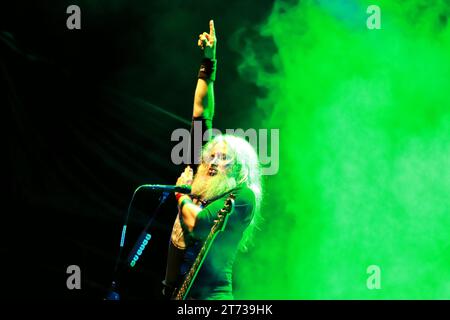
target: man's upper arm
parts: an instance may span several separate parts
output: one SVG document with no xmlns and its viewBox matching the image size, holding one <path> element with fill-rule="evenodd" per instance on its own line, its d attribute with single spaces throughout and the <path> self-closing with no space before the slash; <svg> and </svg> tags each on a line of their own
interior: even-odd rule
<svg viewBox="0 0 450 320">
<path fill-rule="evenodd" d="M 192 118 L 192 122 L 190 136 L 190 145 L 192 164 L 199 164 L 201 159 L 201 153 L 202 149 L 207 142 L 203 140 L 206 131 L 212 128 L 212 119 L 207 119 L 203 117 Z M 201 142 L 195 140 L 197 139 L 201 139 Z"/>
<path fill-rule="evenodd" d="M 247 227 L 253 216 L 253 211 L 255 202 L 253 193 L 250 190 L 250 193 L 246 192 L 243 194 L 238 194 L 235 200 L 235 205 L 233 210 L 229 214 L 228 225 L 232 228 L 237 228 L 235 227 L 243 228 Z M 193 237 L 201 239 L 207 236 L 217 218 L 219 210 L 220 210 L 224 207 L 226 196 L 213 202 L 198 213 L 193 232 Z"/>
</svg>

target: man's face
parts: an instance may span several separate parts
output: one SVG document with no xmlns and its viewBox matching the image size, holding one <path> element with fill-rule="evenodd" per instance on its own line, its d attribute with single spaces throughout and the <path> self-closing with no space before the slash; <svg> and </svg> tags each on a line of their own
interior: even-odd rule
<svg viewBox="0 0 450 320">
<path fill-rule="evenodd" d="M 225 143 L 219 141 L 212 149 L 210 153 L 205 156 L 205 163 L 207 167 L 207 174 L 210 176 L 214 176 L 218 173 L 226 174 L 228 170 L 232 165 L 233 160 L 231 158 L 228 154 L 228 149 Z"/>
<path fill-rule="evenodd" d="M 208 154 L 203 154 L 202 164 L 199 167 L 192 184 L 192 193 L 199 196 L 205 200 L 211 199 L 228 191 L 236 187 L 236 181 L 234 177 L 232 177 L 230 173 L 233 167 L 235 160 L 229 149 L 224 142 L 219 142 L 211 148 Z"/>
</svg>

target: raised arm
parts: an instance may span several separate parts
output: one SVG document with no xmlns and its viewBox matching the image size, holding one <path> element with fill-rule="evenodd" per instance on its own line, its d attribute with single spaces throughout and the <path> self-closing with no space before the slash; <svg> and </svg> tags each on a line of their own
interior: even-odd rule
<svg viewBox="0 0 450 320">
<path fill-rule="evenodd" d="M 216 66 L 217 62 L 216 57 L 216 48 L 217 40 L 213 20 L 210 20 L 209 25 L 209 33 L 205 32 L 199 35 L 198 45 L 203 51 L 204 55 L 199 72 L 197 84 L 194 97 L 193 118 L 202 118 L 207 119 L 207 127 L 212 126 L 212 122 L 214 114 L 214 85 L 216 70 Z"/>
<path fill-rule="evenodd" d="M 193 134 L 194 122 L 198 121 L 202 122 L 202 136 L 205 131 L 212 128 L 212 122 L 214 115 L 214 83 L 216 75 L 216 47 L 217 41 L 213 19 L 209 21 L 209 33 L 205 32 L 199 35 L 198 45 L 203 51 L 203 57 L 198 76 L 197 84 L 194 97 L 193 113 L 193 124 L 191 130 L 191 139 L 196 135 Z M 183 223 L 191 232 L 195 224 L 195 220 L 198 213 L 202 210 L 198 205 L 194 204 L 189 196 L 177 194 L 178 205 L 181 207 L 180 213 Z M 184 184 L 192 185 L 193 176 L 193 168 L 187 166 L 182 174 L 177 181 L 177 185 Z M 192 147 L 192 155 L 194 159 L 199 159 L 201 150 L 196 150 Z M 191 146 L 195 145 L 191 140 Z"/>
</svg>

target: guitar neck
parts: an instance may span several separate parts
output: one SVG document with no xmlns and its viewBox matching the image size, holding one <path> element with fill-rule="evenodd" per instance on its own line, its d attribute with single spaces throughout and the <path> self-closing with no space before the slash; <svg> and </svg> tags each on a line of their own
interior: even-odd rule
<svg viewBox="0 0 450 320">
<path fill-rule="evenodd" d="M 189 271 L 185 277 L 182 284 L 179 289 L 175 296 L 174 300 L 184 300 L 189 292 L 190 289 L 198 273 L 199 269 L 202 264 L 204 259 L 212 244 L 214 240 L 217 235 L 213 228 L 208 235 L 197 256 Z"/>
</svg>

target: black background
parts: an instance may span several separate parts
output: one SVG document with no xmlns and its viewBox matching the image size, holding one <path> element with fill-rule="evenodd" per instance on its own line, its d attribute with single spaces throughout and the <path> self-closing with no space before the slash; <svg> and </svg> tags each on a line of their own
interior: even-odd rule
<svg viewBox="0 0 450 320">
<path fill-rule="evenodd" d="M 219 68 L 216 86 L 216 115 L 214 127 L 221 129 L 257 127 L 264 114 L 255 115 L 253 107 L 257 97 L 264 94 L 254 84 L 251 75 L 238 72 L 246 41 L 259 36 L 257 28 L 269 14 L 273 2 L 248 1 L 55 1 L 10 1 L 3 3 L 0 12 L 0 100 L 5 132 L 6 163 L 3 167 L 7 192 L 2 206 L 1 261 L 2 295 L 7 298 L 60 299 L 66 300 L 83 299 L 102 300 L 107 293 L 118 248 L 123 217 L 135 188 L 144 183 L 173 184 L 183 168 L 172 163 L 169 155 L 174 144 L 169 139 L 174 128 L 189 128 L 193 97 L 201 53 L 197 47 L 198 34 L 208 30 L 208 20 L 214 18 L 217 31 Z M 175 202 L 172 195 L 151 228 L 152 239 L 136 269 L 123 271 L 120 281 L 122 299 L 162 299 L 160 282 L 164 277 L 168 239 L 175 214 Z M 137 195 L 127 234 L 128 249 L 133 244 L 158 202 L 158 194 L 143 191 Z M 81 7 L 81 30 L 68 30 L 66 26 L 66 9 L 71 3 Z M 68 265 L 79 265 L 83 281 L 81 290 L 68 290 L 66 286 Z M 263 50 L 272 50 L 269 39 Z"/>
</svg>

